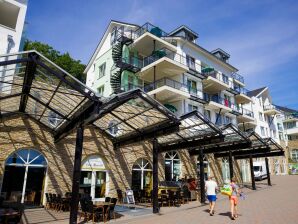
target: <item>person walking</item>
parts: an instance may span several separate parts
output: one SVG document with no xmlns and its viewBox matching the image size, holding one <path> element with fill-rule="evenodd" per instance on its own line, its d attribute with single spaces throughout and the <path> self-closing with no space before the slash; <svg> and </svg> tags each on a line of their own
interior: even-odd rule
<svg viewBox="0 0 298 224">
<path fill-rule="evenodd" d="M 234 218 L 238 218 L 238 207 L 237 209 L 238 201 L 238 196 L 240 193 L 239 187 L 236 183 L 236 179 L 234 178 L 232 178 L 230 184 L 232 192 L 231 196 L 229 196 L 230 203 L 231 215 L 231 219 L 234 220 L 236 219 Z"/>
<path fill-rule="evenodd" d="M 214 210 L 216 199 L 216 190 L 218 190 L 218 186 L 216 182 L 214 181 L 213 177 L 210 176 L 206 182 L 205 184 L 205 188 L 207 196 L 209 203 L 209 208 L 210 206 L 209 212 L 210 216 L 213 216 L 214 214 Z"/>
</svg>

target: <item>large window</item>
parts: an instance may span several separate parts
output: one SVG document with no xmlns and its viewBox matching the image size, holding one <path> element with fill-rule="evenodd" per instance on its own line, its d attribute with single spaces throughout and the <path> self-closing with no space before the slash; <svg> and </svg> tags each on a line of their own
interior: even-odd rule
<svg viewBox="0 0 298 224">
<path fill-rule="evenodd" d="M 105 95 L 104 94 L 104 85 L 101 86 L 97 88 L 99 89 L 96 90 L 98 90 L 98 94 L 101 96 Z"/>
<path fill-rule="evenodd" d="M 204 156 L 203 161 L 204 173 L 204 177 L 207 181 L 207 179 L 210 173 L 210 169 L 208 161 L 206 157 Z M 197 175 L 199 179 L 200 176 L 200 165 L 199 156 L 197 159 Z"/>
<path fill-rule="evenodd" d="M 259 119 L 260 121 L 264 121 L 263 115 L 260 111 L 259 113 Z"/>
<path fill-rule="evenodd" d="M 179 177 L 180 179 L 181 169 L 181 162 L 177 151 L 170 151 L 165 154 L 165 180 L 168 181 L 178 181 Z"/>
<path fill-rule="evenodd" d="M 152 169 L 151 165 L 148 160 L 147 160 L 143 158 L 139 158 L 134 164 L 132 168 L 132 189 L 137 190 L 141 190 L 145 189 L 149 191 L 151 190 L 152 186 Z"/>
<path fill-rule="evenodd" d="M 1 192 L 5 199 L 10 201 L 33 205 L 40 205 L 42 201 L 43 197 L 43 191 L 44 181 L 47 164 L 45 157 L 39 152 L 35 150 L 31 149 L 22 149 L 15 152 L 7 158 L 5 165 L 4 177 Z"/>
<path fill-rule="evenodd" d="M 192 112 L 193 111 L 198 110 L 198 107 L 194 105 L 190 104 L 188 104 L 188 112 Z"/>
<path fill-rule="evenodd" d="M 189 79 L 188 78 L 187 83 L 189 93 L 194 94 L 196 95 L 197 93 L 197 82 Z"/>
<path fill-rule="evenodd" d="M 291 153 L 291 157 L 293 161 L 298 162 L 298 149 L 293 149 Z"/>
<path fill-rule="evenodd" d="M 264 136 L 265 136 L 265 128 L 264 127 L 260 127 L 261 131 L 261 135 Z"/>
<path fill-rule="evenodd" d="M 229 167 L 229 163 L 227 158 L 223 158 L 222 161 L 222 174 L 224 182 L 227 183 L 230 181 L 230 174 Z"/>
</svg>

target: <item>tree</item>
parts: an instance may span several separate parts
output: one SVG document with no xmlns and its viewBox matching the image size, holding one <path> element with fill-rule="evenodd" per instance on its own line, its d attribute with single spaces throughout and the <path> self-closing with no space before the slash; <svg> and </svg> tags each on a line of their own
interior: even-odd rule
<svg viewBox="0 0 298 224">
<path fill-rule="evenodd" d="M 83 72 L 86 66 L 82 64 L 80 60 L 76 60 L 71 57 L 68 52 L 62 54 L 58 51 L 56 50 L 52 47 L 47 44 L 36 41 L 25 40 L 24 51 L 31 50 L 35 50 L 37 51 L 62 68 L 69 73 L 84 83 L 85 83 L 86 79 L 86 77 L 84 73 Z"/>
</svg>

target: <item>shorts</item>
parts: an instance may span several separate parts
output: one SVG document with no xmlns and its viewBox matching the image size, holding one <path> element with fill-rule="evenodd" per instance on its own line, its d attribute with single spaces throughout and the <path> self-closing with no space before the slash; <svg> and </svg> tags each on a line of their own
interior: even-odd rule
<svg viewBox="0 0 298 224">
<path fill-rule="evenodd" d="M 216 195 L 207 195 L 208 201 L 211 202 L 215 202 L 216 200 Z"/>
<path fill-rule="evenodd" d="M 230 196 L 230 200 L 234 202 L 234 205 L 237 205 L 238 201 L 238 200 L 237 196 Z"/>
</svg>

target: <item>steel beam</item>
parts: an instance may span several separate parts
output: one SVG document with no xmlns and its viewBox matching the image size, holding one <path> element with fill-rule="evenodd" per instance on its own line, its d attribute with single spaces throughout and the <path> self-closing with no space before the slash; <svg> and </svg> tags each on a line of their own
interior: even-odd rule
<svg viewBox="0 0 298 224">
<path fill-rule="evenodd" d="M 153 145 L 153 188 L 152 192 L 153 208 L 153 213 L 159 213 L 158 195 L 158 142 L 156 138 L 154 138 L 152 143 Z"/>
<path fill-rule="evenodd" d="M 270 175 L 269 164 L 267 156 L 265 159 L 266 168 L 267 176 L 267 180 L 268 186 L 271 186 L 271 180 Z"/>
<path fill-rule="evenodd" d="M 249 156 L 250 166 L 251 177 L 252 185 L 252 189 L 255 190 L 256 190 L 256 187 L 254 174 L 253 163 L 253 159 L 252 155 Z"/>
<path fill-rule="evenodd" d="M 253 154 L 251 155 L 253 159 L 254 158 L 258 158 L 271 157 L 280 156 L 284 156 L 284 151 L 273 151 L 275 152 L 259 153 Z M 234 156 L 234 159 L 245 159 L 250 158 L 250 155 L 241 155 L 237 156 Z"/>
<path fill-rule="evenodd" d="M 204 169 L 204 160 L 203 158 L 204 156 L 202 147 L 199 151 L 200 152 L 199 157 L 199 161 L 200 165 L 199 170 L 200 168 L 200 197 L 202 205 L 204 202 L 205 204 L 205 186 Z"/>
<path fill-rule="evenodd" d="M 245 150 L 247 149 L 240 151 L 242 150 L 232 151 L 230 152 L 232 152 L 232 156 L 237 156 L 254 154 L 261 153 L 266 153 L 270 152 L 270 148 L 263 148 L 259 149 L 253 149 Z M 229 156 L 229 152 L 223 152 L 221 153 L 215 153 L 214 156 L 216 158 L 228 157 Z"/>
<path fill-rule="evenodd" d="M 79 201 L 79 189 L 81 170 L 81 160 L 82 156 L 83 144 L 84 131 L 83 126 L 79 126 L 77 129 L 76 139 L 75 154 L 72 183 L 72 191 L 71 202 L 70 207 L 71 205 L 70 212 L 70 216 L 69 223 L 72 224 L 76 224 L 77 222 L 78 205 Z"/>
<path fill-rule="evenodd" d="M 229 151 L 229 167 L 230 175 L 230 179 L 232 179 L 234 175 L 233 170 L 233 162 L 232 151 Z"/>
</svg>

